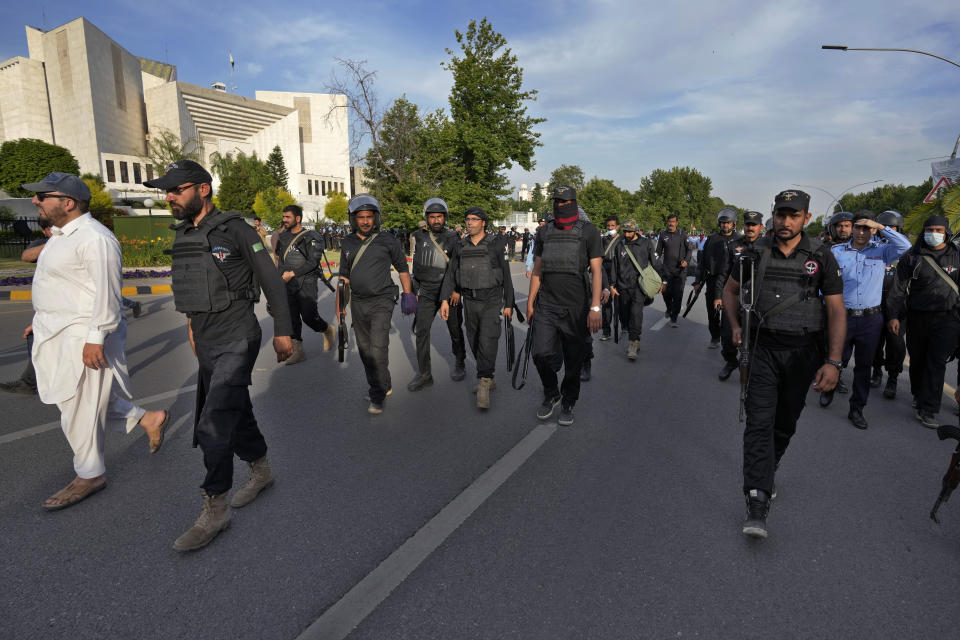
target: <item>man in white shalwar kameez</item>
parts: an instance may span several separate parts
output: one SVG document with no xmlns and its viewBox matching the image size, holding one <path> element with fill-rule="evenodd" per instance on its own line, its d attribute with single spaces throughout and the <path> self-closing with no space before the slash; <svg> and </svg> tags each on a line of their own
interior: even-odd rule
<svg viewBox="0 0 960 640">
<path fill-rule="evenodd" d="M 105 430 L 130 433 L 138 424 L 149 434 L 151 452 L 158 450 L 170 415 L 165 411 L 146 411 L 130 402 L 130 381 L 125 358 L 126 326 L 121 305 L 122 272 L 120 247 L 114 235 L 88 213 L 90 190 L 79 177 L 56 171 L 40 182 L 21 185 L 34 193 L 33 203 L 52 224 L 52 235 L 38 261 L 32 287 L 34 344 L 31 358 L 36 369 L 38 394 L 44 403 L 57 405 L 61 412 L 61 426 L 73 450 L 76 479 L 44 502 L 44 509 L 55 510 L 71 506 L 106 486 L 104 455 Z"/>
</svg>

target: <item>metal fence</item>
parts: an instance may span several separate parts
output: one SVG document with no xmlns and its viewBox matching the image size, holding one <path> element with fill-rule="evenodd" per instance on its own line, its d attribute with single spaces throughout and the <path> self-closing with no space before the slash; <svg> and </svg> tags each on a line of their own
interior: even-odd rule
<svg viewBox="0 0 960 640">
<path fill-rule="evenodd" d="M 37 218 L 18 217 L 11 220 L 0 221 L 0 258 L 18 258 L 24 249 L 35 239 L 42 236 Z"/>
</svg>

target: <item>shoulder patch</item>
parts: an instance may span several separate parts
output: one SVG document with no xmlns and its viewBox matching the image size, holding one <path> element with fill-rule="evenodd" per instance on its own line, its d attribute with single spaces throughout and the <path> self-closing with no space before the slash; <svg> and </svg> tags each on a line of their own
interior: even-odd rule
<svg viewBox="0 0 960 640">
<path fill-rule="evenodd" d="M 253 251 L 256 252 L 264 250 L 264 245 L 259 241 L 255 243 L 252 246 Z"/>
</svg>

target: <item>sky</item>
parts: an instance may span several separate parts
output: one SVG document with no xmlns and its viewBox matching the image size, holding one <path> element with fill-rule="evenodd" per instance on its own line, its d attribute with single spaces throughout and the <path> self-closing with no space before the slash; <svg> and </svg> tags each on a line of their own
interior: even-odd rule
<svg viewBox="0 0 960 640">
<path fill-rule="evenodd" d="M 960 15 L 955 0 L 809 0 L 805 2 L 637 1 L 380 2 L 323 3 L 283 0 L 267 2 L 171 0 L 161 3 L 116 1 L 44 1 L 6 5 L 0 32 L 0 60 L 27 53 L 24 25 L 51 29 L 82 15 L 135 55 L 175 64 L 181 81 L 206 86 L 216 80 L 229 81 L 229 52 L 236 62 L 233 80 L 237 93 L 252 97 L 255 90 L 326 92 L 338 58 L 367 60 L 367 68 L 376 72 L 376 86 L 382 108 L 403 94 L 426 111 L 447 107 L 452 75 L 440 67 L 457 45 L 453 33 L 486 16 L 504 36 L 524 71 L 524 87 L 540 92 L 527 113 L 547 120 L 535 129 L 541 134 L 533 172 L 515 166 L 506 172 L 513 186 L 547 182 L 551 171 L 562 164 L 578 164 L 589 178 L 597 175 L 633 192 L 652 170 L 690 165 L 712 179 L 713 195 L 738 206 L 768 213 L 775 193 L 799 183 L 812 196 L 811 209 L 816 215 L 826 211 L 833 197 L 860 183 L 881 181 L 851 189 L 855 193 L 886 183 L 918 184 L 930 176 L 930 158 L 949 156 L 960 132 L 960 68 L 930 57 L 911 53 L 822 51 L 821 44 L 920 49 L 960 62 Z"/>
</svg>

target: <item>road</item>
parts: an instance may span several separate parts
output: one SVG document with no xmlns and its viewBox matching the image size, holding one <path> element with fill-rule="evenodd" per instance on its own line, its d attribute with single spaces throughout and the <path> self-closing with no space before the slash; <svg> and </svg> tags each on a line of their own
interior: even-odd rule
<svg viewBox="0 0 960 640">
<path fill-rule="evenodd" d="M 742 536 L 741 438 L 735 377 L 718 383 L 719 353 L 710 349 L 702 305 L 675 329 L 662 326 L 662 302 L 648 307 L 638 362 L 625 359 L 626 342 L 595 343 L 594 379 L 584 385 L 571 428 L 536 420 L 542 392 L 534 370 L 523 391 L 511 390 L 502 354 L 491 409 L 483 414 L 473 407 L 471 358 L 466 382 L 449 381 L 452 356 L 440 321 L 434 325 L 434 386 L 413 395 L 404 390 L 416 367 L 411 320 L 395 312 L 390 358 L 395 390 L 381 416 L 367 415 L 362 367 L 353 344 L 344 364 L 321 350 L 322 337 L 307 331 L 307 362 L 277 367 L 266 339 L 254 373 L 253 398 L 278 482 L 253 504 L 234 512 L 232 527 L 196 554 L 177 554 L 170 544 L 199 514 L 203 459 L 191 443 L 196 365 L 186 340 L 185 325 L 168 296 L 142 296 L 146 314 L 129 322 L 128 355 L 136 396 L 149 408 L 172 408 L 174 425 L 161 451 L 151 456 L 143 433 L 107 436 L 108 489 L 76 507 L 49 514 L 40 509 L 41 501 L 72 478 L 69 448 L 57 425 L 57 412 L 34 397 L 4 396 L 0 432 L 0 638 L 157 638 L 546 639 L 569 638 L 955 638 L 960 619 L 955 593 L 960 589 L 960 504 L 944 504 L 941 527 L 927 518 L 952 448 L 912 419 L 905 375 L 895 402 L 873 393 L 865 413 L 871 428 L 860 432 L 846 423 L 846 396 L 821 410 L 813 392 L 777 479 L 779 494 L 769 516 L 770 539 L 758 542 Z M 29 303 L 0 302 L 0 379 L 15 379 L 25 361 L 19 331 L 30 321 Z M 940 419 L 952 422 L 954 402 L 945 400 Z M 331 316 L 332 300 L 326 293 L 320 302 L 322 316 Z M 515 284 L 525 294 L 526 282 L 516 264 Z M 258 309 L 269 337 L 272 326 L 261 304 Z M 248 472 L 236 464 L 238 485 Z"/>
</svg>

